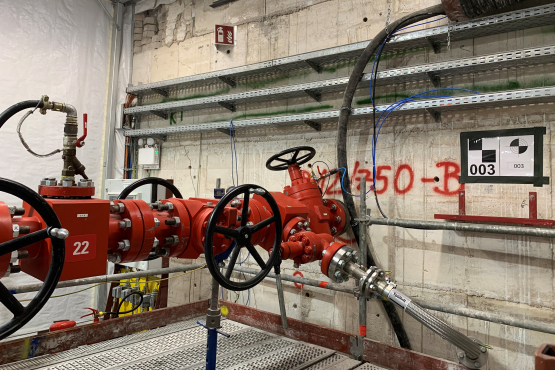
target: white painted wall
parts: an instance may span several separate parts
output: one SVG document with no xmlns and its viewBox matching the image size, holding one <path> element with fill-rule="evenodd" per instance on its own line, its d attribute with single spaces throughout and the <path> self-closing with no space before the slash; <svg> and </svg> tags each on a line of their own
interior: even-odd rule
<svg viewBox="0 0 555 370">
<path fill-rule="evenodd" d="M 385 26 L 387 1 L 285 1 L 241 0 L 214 10 L 208 7 L 210 0 L 194 2 L 182 1 L 163 8 L 156 16 L 168 37 L 168 19 L 178 19 L 172 11 L 177 11 L 186 35 L 182 42 L 172 39 L 171 45 L 135 53 L 133 83 L 146 83 L 238 66 L 369 39 Z M 373 226 L 369 230 L 372 249 L 380 266 L 393 271 L 392 276 L 407 295 L 431 301 L 463 306 L 553 323 L 554 291 L 553 244 L 543 239 L 465 234 L 452 232 L 406 230 Z M 391 217 L 432 220 L 435 213 L 458 213 L 457 194 L 442 194 L 446 174 L 443 162 L 460 163 L 459 134 L 464 131 L 541 126 L 548 128 L 544 143 L 544 175 L 552 177 L 554 112 L 551 104 L 490 109 L 475 109 L 442 114 L 442 123 L 436 123 L 429 116 L 415 115 L 389 119 L 382 131 L 378 144 L 378 164 L 392 167 L 383 171 L 389 186 L 379 198 L 385 213 Z M 207 134 L 170 136 L 162 148 L 162 170 L 152 172 L 153 176 L 172 178 L 185 196 L 211 196 L 216 178 L 221 178 L 223 187 L 231 186 L 230 138 L 217 132 Z M 264 162 L 273 154 L 293 146 L 310 145 L 317 149 L 316 160 L 324 160 L 332 167 L 336 166 L 336 124 L 326 124 L 320 133 L 302 126 L 247 130 L 236 133 L 240 183 L 257 183 L 272 191 L 279 191 L 288 183 L 287 172 L 268 172 Z M 533 369 L 533 353 L 540 344 L 555 341 L 555 336 L 439 313 L 439 317 L 463 332 L 493 346 L 486 370 Z M 551 26 L 456 42 L 438 55 L 424 48 L 401 53 L 381 62 L 384 69 L 555 43 L 555 29 Z M 299 289 L 287 285 L 285 297 L 289 316 L 354 334 L 358 332 L 358 301 L 346 294 L 320 291 L 309 288 Z M 478 185 L 466 185 L 467 214 L 528 217 L 528 191 L 538 191 L 538 218 L 553 218 L 552 185 L 536 188 L 523 185 Z M 482 92 L 554 84 L 555 78 L 551 65 L 514 69 L 443 79 L 444 87 L 474 87 Z M 174 115 L 179 125 L 229 119 L 245 114 L 340 108 L 342 93 L 324 95 L 322 104 L 304 98 L 240 105 L 236 114 L 221 109 L 203 110 Z M 456 349 L 408 316 L 401 313 L 414 350 L 456 361 Z M 351 121 L 349 128 L 349 163 L 351 173 L 359 160 L 358 176 L 371 168 L 371 124 L 367 121 Z M 244 81 L 233 92 L 325 79 L 349 75 L 350 65 L 329 66 L 324 74 L 294 72 L 284 78 L 275 76 Z M 170 281 L 170 303 L 177 304 L 209 297 L 210 277 L 204 272 Z M 370 301 L 368 313 L 368 337 L 388 343 L 396 343 L 380 302 Z M 270 279 L 250 291 L 249 306 L 278 313 L 275 284 Z M 213 45 L 213 26 L 216 22 L 238 26 L 237 45 L 229 54 Z M 414 182 L 410 191 L 400 194 L 394 190 L 395 173 L 401 163 L 410 165 L 414 172 Z M 392 20 L 437 2 L 392 1 Z M 429 82 L 378 88 L 378 94 L 408 94 L 433 87 Z M 179 97 L 222 93 L 228 90 L 224 84 L 180 92 Z M 299 268 L 305 277 L 326 280 L 315 263 Z M 141 128 L 168 126 L 170 121 L 152 116 L 141 120 Z M 410 183 L 405 171 L 397 182 L 402 190 Z M 458 190 L 457 180 L 448 179 L 448 191 Z M 379 215 L 372 196 L 368 202 L 373 215 Z M 357 92 L 356 101 L 367 98 L 367 89 Z M 295 270 L 290 262 L 285 262 L 285 273 L 292 274 Z M 143 100 L 144 104 L 161 101 L 158 96 Z M 421 179 L 436 177 L 440 182 L 426 183 Z M 246 302 L 248 293 L 241 293 L 238 302 Z M 229 292 L 228 299 L 235 301 L 235 293 Z M 341 198 L 340 192 L 329 195 Z"/>
<path fill-rule="evenodd" d="M 108 58 L 110 43 L 110 22 L 98 1 L 84 0 L 48 0 L 40 1 L 24 0 L 18 1 L 0 0 L 0 33 L 2 37 L 2 51 L 0 55 L 0 111 L 23 100 L 39 100 L 44 93 L 53 101 L 70 103 L 77 108 L 81 132 L 82 113 L 88 113 L 89 129 L 85 147 L 78 150 L 78 156 L 87 169 L 88 176 L 96 181 L 99 175 L 106 93 Z M 63 164 L 60 154 L 47 158 L 37 158 L 28 153 L 19 141 L 16 131 L 18 120 L 24 115 L 23 111 L 7 122 L 0 131 L 0 144 L 2 158 L 0 162 L 0 176 L 20 182 L 35 190 L 43 177 L 60 177 Z M 37 111 L 23 124 L 22 133 L 30 147 L 35 151 L 42 154 L 62 147 L 63 129 L 65 114 L 49 112 L 44 117 Z M 51 299 L 35 318 L 15 335 L 47 329 L 54 320 L 77 319 L 85 313 L 82 307 L 93 306 L 93 289 L 85 292 L 61 298 Z M 40 282 L 22 272 L 1 280 L 8 287 Z M 0 193 L 0 200 L 10 205 L 20 205 L 21 201 L 4 193 Z M 1 305 L 0 310 L 0 325 L 4 323 L 13 316 Z M 64 294 L 84 287 L 55 290 L 54 295 Z M 18 300 L 33 298 L 34 293 L 17 295 Z"/>
</svg>

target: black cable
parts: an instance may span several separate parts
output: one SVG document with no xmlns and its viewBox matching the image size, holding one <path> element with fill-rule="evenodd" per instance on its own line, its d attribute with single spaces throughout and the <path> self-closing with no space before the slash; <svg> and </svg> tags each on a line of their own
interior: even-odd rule
<svg viewBox="0 0 555 370">
<path fill-rule="evenodd" d="M 44 104 L 41 100 L 29 100 L 27 101 L 23 101 L 15 104 L 5 110 L 4 112 L 0 113 L 0 129 L 6 121 L 19 112 L 26 109 L 31 108 L 42 108 Z"/>
<path fill-rule="evenodd" d="M 384 28 L 371 41 L 361 54 L 359 59 L 353 69 L 345 91 L 338 121 L 337 142 L 337 159 L 339 168 L 344 167 L 348 172 L 347 151 L 347 139 L 348 123 L 354 96 L 369 61 L 389 34 Z M 391 323 L 400 344 L 402 348 L 411 349 L 411 344 L 402 322 L 394 304 L 389 301 L 381 301 Z M 402 18 L 390 24 L 389 29 L 395 29 L 398 24 L 405 22 L 408 18 L 412 19 L 412 23 L 432 17 L 432 14 L 444 13 L 443 6 L 438 4 L 416 12 Z M 358 217 L 356 208 L 353 197 L 348 193 L 351 189 L 350 179 L 345 175 L 344 187 L 347 191 L 342 193 L 344 203 L 353 221 Z M 367 262 L 368 266 L 376 266 L 375 261 L 371 251 L 368 247 Z M 359 227 L 357 223 L 353 223 L 351 227 L 358 245 L 359 239 Z"/>
<path fill-rule="evenodd" d="M 316 161 L 311 164 L 311 169 L 317 163 L 323 163 L 327 168 L 329 174 L 331 171 L 331 170 L 329 166 L 326 162 L 322 161 Z M 330 184 L 331 176 L 329 176 L 328 179 L 325 190 L 324 191 L 322 194 L 324 196 L 326 194 Z"/>
<path fill-rule="evenodd" d="M 104 312 L 104 314 L 115 314 L 116 318 L 123 314 L 127 314 L 132 312 L 139 308 L 142 305 L 144 297 L 144 293 L 141 291 L 136 291 L 128 294 L 123 298 L 122 298 L 120 303 L 119 303 L 116 311 L 114 312 Z M 120 312 L 120 310 L 123 304 L 127 298 L 133 295 L 137 295 L 137 293 L 140 297 L 140 300 L 138 304 L 134 307 L 132 307 L 132 309 L 122 312 Z"/>
<path fill-rule="evenodd" d="M 373 150 L 375 150 L 376 140 L 376 126 L 377 128 L 376 119 L 376 91 L 378 68 L 381 57 L 386 46 L 395 32 L 396 32 L 407 25 L 411 24 L 412 19 L 417 18 L 421 18 L 421 15 L 415 15 L 398 24 L 393 31 L 388 34 L 383 45 L 378 51 L 375 57 L 375 67 L 373 73 L 372 80 L 373 82 L 372 86 L 371 97 L 373 112 L 373 139 L 372 143 L 373 147 Z M 373 191 L 374 191 L 375 199 L 377 207 L 383 218 L 388 218 L 383 211 L 381 207 L 378 199 L 377 192 L 375 185 Z M 375 183 L 375 176 L 376 178 L 375 166 L 373 166 L 373 173 L 374 185 Z M 442 15 L 444 13 L 432 13 L 430 16 Z"/>
</svg>

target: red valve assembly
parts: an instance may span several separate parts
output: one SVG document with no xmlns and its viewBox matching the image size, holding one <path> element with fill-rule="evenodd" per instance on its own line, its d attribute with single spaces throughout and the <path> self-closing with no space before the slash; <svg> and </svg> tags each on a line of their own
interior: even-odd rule
<svg viewBox="0 0 555 370">
<path fill-rule="evenodd" d="M 140 261 L 157 256 L 197 259 L 204 252 L 205 236 L 210 217 L 218 199 L 191 198 L 187 199 L 170 198 L 149 204 L 141 200 L 123 199 L 112 201 L 91 198 L 95 188 L 91 180 L 86 179 L 68 185 L 49 178 L 41 180 L 38 192 L 52 208 L 69 234 L 66 240 L 65 263 L 60 277 L 61 281 L 105 274 L 106 259 L 115 263 Z M 288 170 L 292 182 L 283 191 L 270 193 L 277 204 L 283 228 L 281 232 L 281 259 L 292 259 L 298 265 L 323 260 L 322 272 L 327 275 L 327 257 L 334 254 L 325 252 L 331 248 L 337 250 L 346 244 L 334 240 L 334 236 L 338 236 L 349 229 L 349 218 L 343 203 L 330 199 L 324 200 L 315 179 L 304 178 L 299 167 L 315 156 L 314 148 L 302 147 L 280 153 L 269 160 L 267 167 L 272 170 Z M 14 263 L 18 258 L 21 270 L 41 280 L 45 279 L 49 269 L 52 245 L 50 238 L 29 245 L 10 256 L 0 256 L 0 271 L 12 271 L 17 268 Z M 25 202 L 22 207 L 10 207 L 0 202 L 0 243 L 43 229 L 45 224 L 41 217 Z M 255 225 L 273 216 L 270 205 L 263 197 L 254 193 L 248 203 L 248 210 L 244 211 L 245 199 L 237 198 L 225 206 L 217 221 L 218 226 L 234 230 L 240 228 L 242 216 L 246 214 L 246 224 Z M 268 226 L 252 234 L 250 241 L 268 251 L 273 248 L 275 227 Z M 233 238 L 215 232 L 211 245 L 215 256 L 227 251 L 233 243 Z M 310 154 L 297 157 L 304 150 Z M 268 165 L 272 162 L 278 161 L 278 166 Z M 293 158 L 283 159 L 293 152 Z"/>
</svg>

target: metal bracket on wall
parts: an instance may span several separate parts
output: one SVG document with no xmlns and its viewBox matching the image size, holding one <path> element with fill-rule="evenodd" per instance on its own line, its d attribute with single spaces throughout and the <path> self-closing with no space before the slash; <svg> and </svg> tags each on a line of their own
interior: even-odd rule
<svg viewBox="0 0 555 370">
<path fill-rule="evenodd" d="M 305 60 L 304 62 L 318 73 L 321 74 L 323 71 L 323 69 L 321 65 L 313 61 L 309 60 Z"/>
<path fill-rule="evenodd" d="M 431 115 L 437 123 L 441 122 L 441 112 L 438 111 L 431 108 L 425 108 L 425 111 Z"/>
<path fill-rule="evenodd" d="M 220 102 L 218 102 L 218 105 L 227 109 L 231 111 L 232 112 L 236 112 L 236 106 L 230 103 Z"/>
<path fill-rule="evenodd" d="M 236 87 L 237 85 L 236 81 L 235 79 L 221 76 L 217 78 L 223 82 L 232 87 Z"/>
<path fill-rule="evenodd" d="M 439 76 L 436 73 L 430 72 L 425 73 L 427 74 L 434 87 L 439 88 L 441 85 L 441 80 Z"/>
<path fill-rule="evenodd" d="M 168 114 L 164 112 L 161 111 L 151 110 L 150 113 L 157 116 L 162 118 L 164 119 L 168 119 Z"/>
<path fill-rule="evenodd" d="M 166 90 L 159 88 L 151 88 L 152 91 L 165 97 L 167 97 L 169 96 L 169 92 Z"/>
<path fill-rule="evenodd" d="M 321 102 L 321 93 L 318 92 L 313 90 L 304 90 L 305 93 L 316 101 L 319 102 Z"/>
<path fill-rule="evenodd" d="M 225 4 L 231 3 L 232 2 L 237 0 L 217 0 L 208 6 L 215 8 L 221 6 Z"/>
<path fill-rule="evenodd" d="M 228 128 L 218 128 L 217 131 L 218 131 L 229 136 L 231 136 L 231 130 Z"/>
<path fill-rule="evenodd" d="M 321 131 L 321 123 L 314 121 L 309 120 L 305 120 L 304 123 L 317 131 Z"/>
<path fill-rule="evenodd" d="M 440 43 L 434 40 L 430 37 L 425 37 L 425 38 L 428 42 L 432 48 L 435 54 L 437 54 L 441 52 L 441 48 Z"/>
</svg>

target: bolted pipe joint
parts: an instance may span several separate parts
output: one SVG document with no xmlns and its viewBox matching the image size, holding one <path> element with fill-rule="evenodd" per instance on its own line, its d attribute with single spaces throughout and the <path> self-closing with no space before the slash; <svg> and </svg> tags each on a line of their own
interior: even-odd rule
<svg viewBox="0 0 555 370">
<path fill-rule="evenodd" d="M 180 225 L 180 218 L 178 217 L 172 217 L 174 218 L 166 219 L 164 224 L 177 227 Z"/>
<path fill-rule="evenodd" d="M 179 242 L 179 238 L 178 235 L 171 235 L 170 237 L 166 237 L 164 240 L 164 245 L 173 246 L 177 246 Z"/>
<path fill-rule="evenodd" d="M 122 259 L 122 257 L 120 253 L 118 252 L 114 253 L 109 253 L 107 258 L 108 262 L 115 263 L 120 263 Z"/>
<path fill-rule="evenodd" d="M 118 250 L 127 251 L 130 249 L 130 241 L 126 239 L 124 239 L 118 242 Z"/>
<path fill-rule="evenodd" d="M 471 369 L 479 369 L 486 364 L 488 356 L 487 348 L 475 338 L 469 338 L 429 313 L 395 288 L 396 284 L 390 281 L 384 271 L 374 266 L 367 269 L 357 263 L 355 251 L 347 246 L 342 246 L 333 256 L 328 269 L 328 277 L 337 282 L 344 280 L 343 276 L 352 276 L 358 283 L 357 295 L 368 298 L 379 296 L 388 300 L 400 307 L 408 314 L 437 334 L 463 351 L 458 354 L 460 363 Z"/>
<path fill-rule="evenodd" d="M 131 228 L 132 224 L 131 225 L 131 220 L 127 218 L 122 219 L 124 220 L 119 221 L 119 227 L 122 229 L 126 230 L 130 228 Z"/>
<path fill-rule="evenodd" d="M 125 205 L 121 202 L 116 204 L 112 203 L 111 202 L 110 208 L 110 212 L 113 213 L 124 213 L 125 209 Z"/>
</svg>

